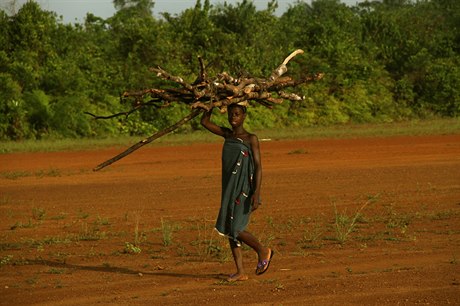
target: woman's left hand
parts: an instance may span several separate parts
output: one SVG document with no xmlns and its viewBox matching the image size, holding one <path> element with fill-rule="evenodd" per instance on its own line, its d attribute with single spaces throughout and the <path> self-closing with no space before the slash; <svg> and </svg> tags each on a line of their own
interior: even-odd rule
<svg viewBox="0 0 460 306">
<path fill-rule="evenodd" d="M 259 196 L 257 196 L 253 195 L 252 198 L 252 211 L 254 211 L 262 204 L 260 200 Z"/>
</svg>

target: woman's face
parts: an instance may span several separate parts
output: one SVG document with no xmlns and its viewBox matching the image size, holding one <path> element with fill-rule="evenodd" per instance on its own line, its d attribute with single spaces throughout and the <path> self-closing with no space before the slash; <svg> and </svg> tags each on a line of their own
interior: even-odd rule
<svg viewBox="0 0 460 306">
<path fill-rule="evenodd" d="M 246 114 L 241 107 L 235 106 L 234 106 L 228 109 L 228 121 L 232 127 L 233 128 L 235 128 L 242 125 L 246 116 Z"/>
</svg>

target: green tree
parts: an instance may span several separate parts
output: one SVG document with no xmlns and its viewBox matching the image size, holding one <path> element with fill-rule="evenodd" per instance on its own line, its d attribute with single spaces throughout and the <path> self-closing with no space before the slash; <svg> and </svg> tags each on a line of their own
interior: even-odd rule
<svg viewBox="0 0 460 306">
<path fill-rule="evenodd" d="M 2 44 L 1 42 L 0 49 L 1 51 L 10 52 L 12 48 L 12 46 L 10 42 L 10 19 L 6 13 L 2 10 L 0 10 L 0 37 L 2 40 Z M 0 69 L 3 69 L 1 65 Z"/>
<path fill-rule="evenodd" d="M 142 18 L 148 18 L 152 16 L 152 11 L 154 7 L 154 1 L 150 0 L 113 0 L 114 5 L 118 12 L 122 12 L 122 14 L 129 16 L 134 16 Z"/>
<path fill-rule="evenodd" d="M 10 29 L 10 42 L 16 52 L 13 52 L 15 56 L 17 52 L 21 56 L 13 57 L 13 60 L 22 61 L 25 52 L 38 67 L 44 65 L 48 58 L 54 56 L 54 51 L 52 47 L 52 34 L 55 30 L 57 25 L 55 13 L 43 11 L 37 3 L 33 1 L 29 1 L 23 5 L 16 15 L 12 16 L 12 21 Z"/>
<path fill-rule="evenodd" d="M 279 42 L 280 34 L 278 31 L 278 19 L 274 14 L 278 5 L 276 1 L 270 1 L 265 10 L 258 10 L 252 1 L 244 0 L 234 5 L 226 3 L 217 7 L 211 14 L 211 20 L 219 30 L 218 33 L 226 39 L 217 41 L 218 52 L 225 55 L 224 60 L 227 64 L 230 71 L 236 73 L 240 72 L 247 73 L 257 76 L 267 76 L 280 62 L 285 54 L 292 51 L 282 46 Z"/>
<path fill-rule="evenodd" d="M 21 87 L 13 78 L 9 73 L 0 73 L 0 140 L 15 139 L 22 139 L 28 136 L 28 127 L 25 120 L 26 114 L 23 101 L 21 99 Z"/>
<path fill-rule="evenodd" d="M 160 36 L 162 35 L 159 22 L 152 15 L 153 2 L 142 0 L 131 1 L 121 1 L 122 5 L 117 4 L 118 1 L 114 1 L 115 5 L 119 9 L 115 15 L 107 20 L 109 35 L 108 39 L 112 41 L 109 56 L 111 61 L 116 65 L 122 78 L 122 84 L 118 83 L 114 85 L 118 86 L 133 89 L 150 87 L 152 81 L 154 80 L 148 70 L 151 65 L 160 64 L 161 46 Z"/>
<path fill-rule="evenodd" d="M 210 17 L 210 13 L 212 7 L 209 0 L 205 0 L 204 4 L 197 0 L 195 6 L 184 11 L 178 15 L 174 16 L 167 13 L 162 14 L 166 22 L 165 26 L 167 31 L 165 36 L 166 40 L 162 42 L 168 45 L 167 55 L 170 59 L 166 61 L 168 69 L 176 74 L 189 75 L 192 79 L 198 75 L 198 56 L 202 57 L 209 63 L 215 63 L 218 56 L 217 51 L 223 38 L 221 34 L 217 32 L 215 26 Z M 174 44 L 170 43 L 174 40 Z"/>
</svg>

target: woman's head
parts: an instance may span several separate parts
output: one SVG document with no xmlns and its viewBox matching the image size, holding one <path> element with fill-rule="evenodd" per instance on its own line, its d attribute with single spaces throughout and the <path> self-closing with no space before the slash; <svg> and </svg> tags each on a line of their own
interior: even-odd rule
<svg viewBox="0 0 460 306">
<path fill-rule="evenodd" d="M 228 122 L 231 124 L 232 128 L 235 128 L 239 126 L 243 125 L 244 121 L 246 117 L 246 111 L 247 111 L 246 107 L 241 105 L 236 104 L 232 104 L 227 107 L 228 118 Z"/>
<path fill-rule="evenodd" d="M 241 109 L 244 114 L 245 112 L 246 114 L 247 110 L 246 106 L 234 103 L 235 104 L 231 104 L 227 106 L 227 109 L 229 113 L 233 108 L 237 107 Z"/>
</svg>

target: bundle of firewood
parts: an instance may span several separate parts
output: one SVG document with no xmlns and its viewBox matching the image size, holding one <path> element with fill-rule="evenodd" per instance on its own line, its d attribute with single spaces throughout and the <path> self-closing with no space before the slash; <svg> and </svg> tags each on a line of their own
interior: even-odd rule
<svg viewBox="0 0 460 306">
<path fill-rule="evenodd" d="M 243 104 L 258 103 L 270 108 L 286 100 L 295 101 L 303 100 L 303 97 L 293 93 L 288 93 L 282 90 L 322 78 L 323 74 L 317 74 L 297 79 L 284 75 L 287 71 L 287 64 L 293 57 L 304 52 L 299 49 L 290 54 L 272 73 L 269 78 L 265 79 L 249 77 L 243 77 L 235 78 L 224 72 L 212 78 L 208 76 L 201 58 L 199 58 L 200 66 L 200 73 L 197 79 L 192 83 L 187 83 L 180 77 L 174 76 L 159 67 L 149 69 L 161 78 L 175 83 L 180 86 L 162 89 L 151 88 L 139 91 L 123 92 L 121 99 L 131 99 L 132 108 L 128 111 L 107 116 L 99 116 L 87 113 L 97 119 L 106 119 L 118 116 L 128 116 L 133 112 L 145 107 L 165 108 L 174 103 L 185 103 L 191 107 L 191 113 L 173 125 L 139 142 L 118 155 L 97 166 L 92 170 L 97 171 L 107 166 L 129 154 L 146 144 L 176 129 L 198 115 L 204 110 L 209 110 L 213 108 L 219 108 L 221 112 L 225 112 L 228 105 L 236 103 Z"/>
</svg>

